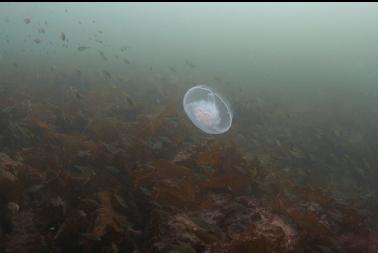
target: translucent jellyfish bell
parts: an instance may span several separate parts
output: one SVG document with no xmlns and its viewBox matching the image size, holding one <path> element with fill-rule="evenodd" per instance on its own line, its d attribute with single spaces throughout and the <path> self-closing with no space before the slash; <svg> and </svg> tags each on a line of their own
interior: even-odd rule
<svg viewBox="0 0 378 253">
<path fill-rule="evenodd" d="M 190 88 L 186 93 L 184 97 L 183 102 L 184 109 L 187 115 L 196 127 L 209 134 L 220 134 L 225 132 L 229 130 L 232 124 L 232 113 L 229 105 L 224 98 L 222 98 L 219 94 L 215 92 L 210 88 L 204 85 L 201 85 Z"/>
</svg>

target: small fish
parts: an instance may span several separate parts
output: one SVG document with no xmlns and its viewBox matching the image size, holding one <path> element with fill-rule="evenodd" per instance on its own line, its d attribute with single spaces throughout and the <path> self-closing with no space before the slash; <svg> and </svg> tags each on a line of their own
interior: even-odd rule
<svg viewBox="0 0 378 253">
<path fill-rule="evenodd" d="M 127 50 L 127 48 L 128 47 L 124 46 L 120 48 L 120 51 L 123 52 Z"/>
<path fill-rule="evenodd" d="M 90 48 L 90 47 L 85 46 L 81 46 L 76 49 L 79 51 L 83 51 Z"/>
<path fill-rule="evenodd" d="M 127 95 L 126 94 L 126 99 L 129 105 L 134 106 L 134 103 L 132 99 Z"/>
<path fill-rule="evenodd" d="M 14 67 L 17 68 L 20 66 L 16 63 L 13 63 Z"/>
<path fill-rule="evenodd" d="M 222 78 L 216 76 L 216 77 L 213 78 L 218 82 L 222 82 Z"/>
<path fill-rule="evenodd" d="M 171 70 L 171 71 L 176 73 L 177 72 L 175 68 L 171 67 L 168 68 Z"/>
<path fill-rule="evenodd" d="M 108 59 L 101 50 L 98 50 L 98 51 L 100 55 L 103 60 L 104 61 L 108 61 Z"/>
<path fill-rule="evenodd" d="M 185 60 L 185 65 L 186 63 L 189 67 L 194 68 L 197 66 L 195 65 L 190 61 L 188 60 Z"/>
<path fill-rule="evenodd" d="M 130 64 L 130 61 L 128 59 L 124 58 L 123 60 L 125 64 Z"/>
<path fill-rule="evenodd" d="M 33 40 L 36 44 L 38 44 L 42 41 L 38 38 L 37 38 Z"/>
<path fill-rule="evenodd" d="M 66 14 L 68 11 L 67 7 L 65 10 Z"/>
<path fill-rule="evenodd" d="M 109 79 L 107 80 L 111 79 L 111 75 L 108 71 L 102 70 L 103 76 L 104 74 L 105 79 Z"/>
<path fill-rule="evenodd" d="M 38 32 L 41 33 L 45 33 L 45 32 L 44 28 L 38 28 Z"/>
<path fill-rule="evenodd" d="M 82 24 L 82 23 L 79 19 L 78 24 Z"/>
<path fill-rule="evenodd" d="M 7 23 L 9 23 L 9 18 L 7 16 L 4 21 Z"/>
<path fill-rule="evenodd" d="M 76 73 L 79 77 L 80 76 L 82 75 L 81 71 L 78 69 L 77 68 Z"/>
<path fill-rule="evenodd" d="M 78 99 L 82 99 L 82 95 L 78 92 L 76 92 L 76 98 Z"/>
<path fill-rule="evenodd" d="M 45 23 L 46 27 L 48 27 L 48 22 L 47 21 L 43 22 Z"/>
<path fill-rule="evenodd" d="M 31 19 L 29 18 L 24 18 L 25 25 L 26 24 L 30 24 L 31 23 Z"/>
<path fill-rule="evenodd" d="M 82 96 L 75 87 L 71 86 L 69 87 L 69 91 L 72 95 L 73 93 L 77 99 L 82 99 Z"/>
<path fill-rule="evenodd" d="M 64 33 L 62 31 L 61 36 L 62 41 L 65 41 L 66 37 Z"/>
<path fill-rule="evenodd" d="M 152 66 L 150 66 L 149 70 L 152 71 Z"/>
</svg>

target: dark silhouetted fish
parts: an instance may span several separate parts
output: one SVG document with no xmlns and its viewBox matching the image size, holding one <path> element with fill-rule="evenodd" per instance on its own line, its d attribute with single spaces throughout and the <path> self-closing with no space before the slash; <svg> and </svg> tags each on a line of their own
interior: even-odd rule
<svg viewBox="0 0 378 253">
<path fill-rule="evenodd" d="M 98 51 L 100 55 L 103 60 L 103 61 L 107 61 L 108 59 L 101 50 L 98 50 Z"/>
<path fill-rule="evenodd" d="M 124 58 L 123 60 L 125 64 L 130 64 L 130 61 L 128 59 Z"/>
<path fill-rule="evenodd" d="M 76 98 L 78 99 L 82 99 L 82 95 L 78 92 L 76 92 Z"/>
<path fill-rule="evenodd" d="M 31 19 L 29 18 L 24 18 L 25 25 L 26 24 L 30 24 L 31 23 Z"/>
<path fill-rule="evenodd" d="M 62 41 L 65 41 L 66 37 L 64 33 L 62 31 L 61 36 Z"/>
<path fill-rule="evenodd" d="M 127 94 L 126 99 L 129 105 L 133 106 L 134 104 L 133 100 L 132 100 Z"/>
<path fill-rule="evenodd" d="M 222 78 L 215 76 L 214 79 L 218 82 L 222 82 Z"/>
<path fill-rule="evenodd" d="M 78 99 L 82 99 L 83 97 L 78 91 L 75 87 L 71 86 L 69 88 L 69 92 L 73 95 Z"/>
<path fill-rule="evenodd" d="M 36 44 L 38 44 L 42 41 L 38 38 L 37 38 L 33 40 Z"/>
<path fill-rule="evenodd" d="M 127 48 L 128 47 L 124 46 L 120 48 L 120 51 L 123 52 L 127 50 Z"/>
<path fill-rule="evenodd" d="M 102 72 L 106 80 L 107 78 L 107 80 L 111 79 L 111 74 L 107 71 L 103 70 Z"/>
<path fill-rule="evenodd" d="M 197 66 L 195 65 L 190 61 L 188 60 L 185 60 L 185 64 L 187 65 L 191 68 L 195 68 Z"/>
<path fill-rule="evenodd" d="M 78 21 L 78 24 L 82 24 L 82 22 L 80 21 Z"/>
<path fill-rule="evenodd" d="M 171 70 L 171 71 L 176 73 L 177 72 L 175 68 L 171 67 L 168 68 Z"/>
<path fill-rule="evenodd" d="M 91 47 L 85 46 L 81 46 L 76 49 L 79 51 L 83 51 L 88 49 Z"/>
</svg>

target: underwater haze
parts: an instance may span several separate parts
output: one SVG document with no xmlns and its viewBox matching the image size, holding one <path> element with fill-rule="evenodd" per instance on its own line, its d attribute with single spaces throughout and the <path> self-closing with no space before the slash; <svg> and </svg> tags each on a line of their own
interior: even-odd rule
<svg viewBox="0 0 378 253">
<path fill-rule="evenodd" d="M 369 253 L 378 252 L 378 3 L 368 2 L 258 3 L 130 3 L 31 3 L 0 3 L 0 252 L 53 252 L 224 253 L 270 252 Z M 203 107 L 204 101 L 190 95 L 193 108 L 183 108 L 184 94 L 200 84 L 214 95 L 201 94 L 214 103 Z"/>
</svg>

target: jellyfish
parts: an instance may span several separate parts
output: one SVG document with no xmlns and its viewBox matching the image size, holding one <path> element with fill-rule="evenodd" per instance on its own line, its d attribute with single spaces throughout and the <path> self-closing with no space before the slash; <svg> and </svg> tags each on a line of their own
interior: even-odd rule
<svg viewBox="0 0 378 253">
<path fill-rule="evenodd" d="M 184 96 L 183 100 L 183 104 L 185 112 L 189 118 L 196 127 L 200 129 L 204 132 L 208 134 L 219 134 L 227 132 L 230 128 L 232 124 L 232 113 L 229 105 L 227 101 L 220 95 L 214 91 L 209 87 L 205 85 L 199 85 L 189 89 Z"/>
</svg>

